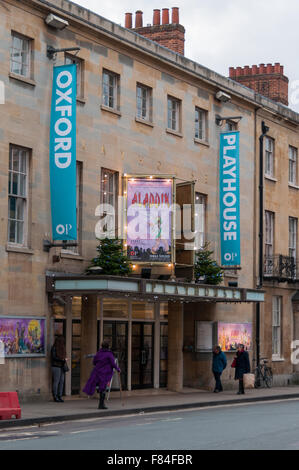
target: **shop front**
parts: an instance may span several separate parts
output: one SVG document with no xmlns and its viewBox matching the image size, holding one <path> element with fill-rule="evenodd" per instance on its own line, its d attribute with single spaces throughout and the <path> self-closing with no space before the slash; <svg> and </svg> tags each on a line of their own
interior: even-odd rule
<svg viewBox="0 0 299 470">
<path fill-rule="evenodd" d="M 215 313 L 221 304 L 237 305 L 263 301 L 263 292 L 257 290 L 207 286 L 190 283 L 105 276 L 83 276 L 52 274 L 47 277 L 47 287 L 52 314 L 54 334 L 64 334 L 66 341 L 68 358 L 72 358 L 71 374 L 67 374 L 65 393 L 70 396 L 80 394 L 92 368 L 92 360 L 89 356 L 97 351 L 104 340 L 108 342 L 118 361 L 121 371 L 122 388 L 128 390 L 166 387 L 173 390 L 180 390 L 192 372 L 193 366 L 188 357 L 188 335 L 196 339 L 197 320 L 204 314 L 215 320 Z M 231 321 L 233 317 L 229 316 L 226 321 Z"/>
</svg>

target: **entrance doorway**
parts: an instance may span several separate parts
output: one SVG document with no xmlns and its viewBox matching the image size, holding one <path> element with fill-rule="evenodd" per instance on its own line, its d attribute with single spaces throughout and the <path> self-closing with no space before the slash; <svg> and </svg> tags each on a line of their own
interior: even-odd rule
<svg viewBox="0 0 299 470">
<path fill-rule="evenodd" d="M 133 322 L 132 325 L 132 389 L 143 388 L 149 388 L 153 387 L 153 357 L 154 335 L 154 323 Z"/>
<path fill-rule="evenodd" d="M 107 341 L 109 343 L 110 347 L 113 352 L 115 357 L 118 361 L 118 364 L 121 370 L 121 380 L 122 386 L 125 390 L 127 387 L 127 355 L 128 345 L 127 341 L 128 335 L 128 326 L 127 322 L 115 321 L 104 321 L 103 326 L 103 341 Z M 98 343 L 98 349 L 100 346 Z"/>
</svg>

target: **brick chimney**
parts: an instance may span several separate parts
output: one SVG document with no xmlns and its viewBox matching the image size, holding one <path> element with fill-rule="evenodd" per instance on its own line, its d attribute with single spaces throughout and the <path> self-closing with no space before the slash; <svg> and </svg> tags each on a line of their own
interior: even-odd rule
<svg viewBox="0 0 299 470">
<path fill-rule="evenodd" d="M 234 68 L 235 67 L 229 67 L 229 78 L 234 80 L 273 100 L 288 106 L 288 86 L 289 80 L 284 74 L 283 67 L 278 63 L 273 64 L 266 64 L 254 65 L 251 67 L 247 66 Z"/>
<path fill-rule="evenodd" d="M 169 13 L 169 8 L 162 8 L 162 15 L 160 9 L 153 9 L 153 24 L 151 25 L 143 26 L 142 11 L 138 10 L 135 14 L 135 28 L 132 28 L 132 23 L 130 13 L 126 13 L 125 27 L 130 29 L 147 38 L 160 44 L 161 45 L 170 49 L 177 53 L 184 55 L 185 29 L 182 25 L 179 24 L 179 8 L 173 6 L 172 11 L 172 21 L 170 24 Z M 161 15 L 162 17 L 162 24 L 161 21 Z"/>
</svg>

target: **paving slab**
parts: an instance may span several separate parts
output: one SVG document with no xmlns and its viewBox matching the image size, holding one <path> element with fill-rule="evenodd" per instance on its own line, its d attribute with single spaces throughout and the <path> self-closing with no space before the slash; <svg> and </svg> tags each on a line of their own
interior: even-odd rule
<svg viewBox="0 0 299 470">
<path fill-rule="evenodd" d="M 58 403 L 51 401 L 46 401 L 30 403 L 21 403 L 22 419 L 0 420 L 0 428 L 22 426 L 62 421 L 110 416 L 119 416 L 127 414 L 133 414 L 177 410 L 182 409 L 201 408 L 210 406 L 229 405 L 263 401 L 269 401 L 285 399 L 299 399 L 299 386 L 289 386 L 287 387 L 278 387 L 247 390 L 244 395 L 237 395 L 235 390 L 226 390 L 220 393 L 214 393 L 210 391 L 185 388 L 180 392 L 173 392 L 166 389 L 123 392 L 121 400 L 119 392 L 112 392 L 107 402 L 108 410 L 98 410 L 98 404 L 97 395 L 91 398 L 66 397 L 64 403 Z"/>
</svg>

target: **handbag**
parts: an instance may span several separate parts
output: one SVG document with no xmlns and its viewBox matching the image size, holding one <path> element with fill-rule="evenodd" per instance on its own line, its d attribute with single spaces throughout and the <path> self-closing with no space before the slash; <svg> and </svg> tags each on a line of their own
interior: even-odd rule
<svg viewBox="0 0 299 470">
<path fill-rule="evenodd" d="M 231 366 L 233 368 L 237 367 L 236 366 L 236 358 L 234 358 L 232 363 Z"/>
<path fill-rule="evenodd" d="M 69 368 L 67 362 L 65 361 L 63 366 L 63 370 L 64 372 L 68 372 L 69 370 Z"/>
<path fill-rule="evenodd" d="M 254 374 L 250 373 L 247 373 L 243 374 L 243 380 L 244 388 L 247 389 L 252 389 L 254 388 L 255 378 Z"/>
</svg>

